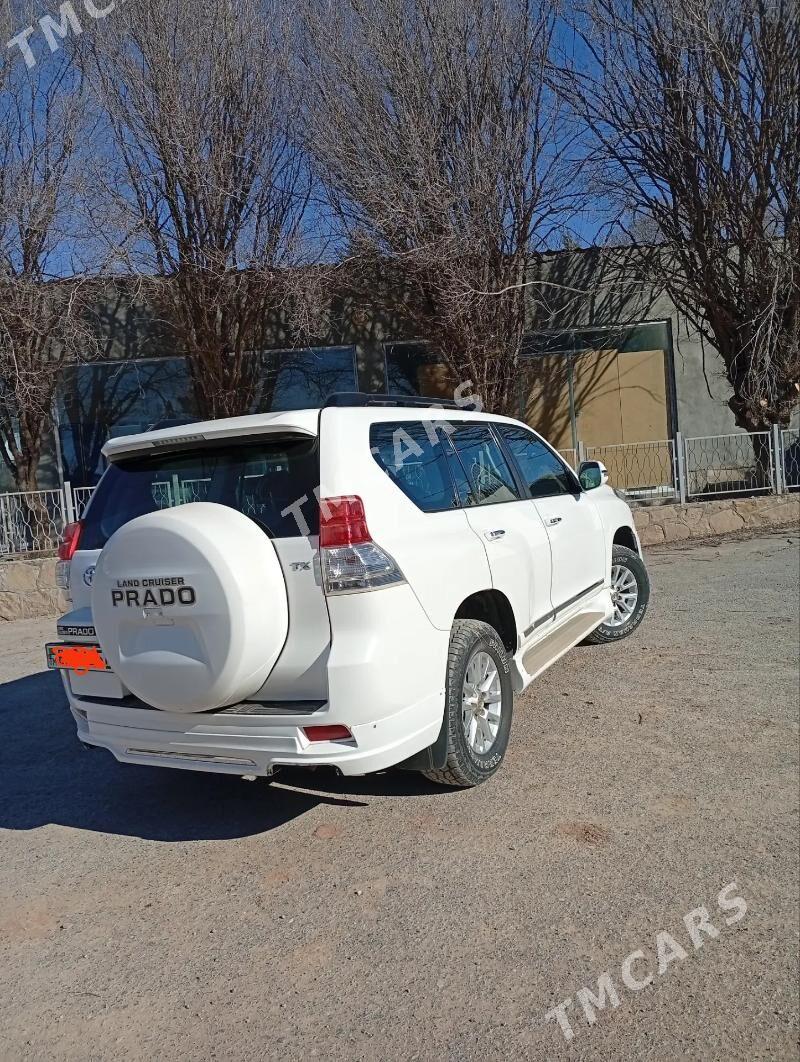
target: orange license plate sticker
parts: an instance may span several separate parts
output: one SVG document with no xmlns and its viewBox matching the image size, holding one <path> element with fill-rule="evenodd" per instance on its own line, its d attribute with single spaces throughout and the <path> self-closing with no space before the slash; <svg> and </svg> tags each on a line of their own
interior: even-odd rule
<svg viewBox="0 0 800 1062">
<path fill-rule="evenodd" d="M 110 670 L 98 646 L 48 644 L 47 649 L 48 665 L 53 668 L 71 670 L 78 674 L 85 674 L 91 671 L 105 671 Z"/>
</svg>

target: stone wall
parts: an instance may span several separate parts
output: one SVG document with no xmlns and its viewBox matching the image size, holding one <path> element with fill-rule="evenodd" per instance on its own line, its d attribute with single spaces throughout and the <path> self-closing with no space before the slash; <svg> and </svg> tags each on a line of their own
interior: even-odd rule
<svg viewBox="0 0 800 1062">
<path fill-rule="evenodd" d="M 56 615 L 66 611 L 68 602 L 55 585 L 55 571 L 56 559 L 52 557 L 0 561 L 0 621 Z"/>
<path fill-rule="evenodd" d="M 675 504 L 654 506 L 639 506 L 634 509 L 635 523 L 643 546 L 648 546 L 741 531 L 798 525 L 800 521 L 800 494 L 780 496 L 769 495 L 742 499 L 726 499 L 693 503 L 686 505 Z"/>
<path fill-rule="evenodd" d="M 634 510 L 635 521 L 643 546 L 707 537 L 731 532 L 800 525 L 800 494 L 786 496 L 769 496 L 693 503 L 689 505 L 638 506 Z M 55 587 L 55 557 L 0 561 L 0 621 L 56 615 L 69 609 L 64 595 Z"/>
</svg>

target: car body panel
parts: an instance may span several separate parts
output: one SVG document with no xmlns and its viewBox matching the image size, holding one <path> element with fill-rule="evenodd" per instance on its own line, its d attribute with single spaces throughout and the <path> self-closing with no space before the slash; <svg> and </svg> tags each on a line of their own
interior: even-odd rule
<svg viewBox="0 0 800 1062">
<path fill-rule="evenodd" d="M 513 608 L 517 649 L 512 655 L 513 686 L 519 691 L 612 613 L 609 587 L 613 542 L 622 528 L 640 548 L 630 508 L 608 485 L 572 494 L 425 513 L 391 481 L 370 452 L 370 425 L 386 421 L 486 421 L 498 424 L 520 422 L 469 411 L 395 406 L 302 410 L 186 425 L 109 441 L 103 451 L 110 462 L 151 450 L 190 447 L 194 442 L 271 433 L 319 436 L 320 498 L 354 495 L 362 498 L 371 537 L 398 565 L 406 581 L 366 593 L 324 595 L 318 537 L 309 533 L 273 541 L 284 576 L 289 604 L 289 637 L 268 679 L 252 696 L 230 710 L 195 713 L 160 711 L 138 702 L 113 673 L 61 674 L 81 740 L 109 749 L 120 761 L 241 774 L 269 774 L 278 764 L 333 765 L 348 775 L 383 769 L 432 745 L 442 727 L 449 635 L 459 607 L 473 595 L 499 589 Z M 91 645 L 91 581 L 100 550 L 78 550 L 69 565 L 73 609 L 59 620 L 59 637 Z M 348 725 L 353 740 L 309 743 L 302 726 L 332 723 Z M 300 515 L 314 500 L 301 494 L 293 504 Z"/>
</svg>

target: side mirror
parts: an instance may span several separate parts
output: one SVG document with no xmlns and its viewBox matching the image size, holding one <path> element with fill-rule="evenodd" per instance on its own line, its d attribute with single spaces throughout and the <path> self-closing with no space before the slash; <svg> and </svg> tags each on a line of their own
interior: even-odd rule
<svg viewBox="0 0 800 1062">
<path fill-rule="evenodd" d="M 606 467 L 600 461 L 585 461 L 580 464 L 578 471 L 578 477 L 582 487 L 586 491 L 598 488 L 608 482 L 608 475 Z"/>
</svg>

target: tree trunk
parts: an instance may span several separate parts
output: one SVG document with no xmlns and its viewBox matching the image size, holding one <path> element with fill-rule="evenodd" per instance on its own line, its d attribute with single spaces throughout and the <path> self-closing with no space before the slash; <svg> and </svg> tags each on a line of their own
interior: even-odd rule
<svg viewBox="0 0 800 1062">
<path fill-rule="evenodd" d="M 20 451 L 17 458 L 15 479 L 18 490 L 24 492 L 16 507 L 18 534 L 27 550 L 42 551 L 51 549 L 60 532 L 59 521 L 51 513 L 46 500 L 48 496 L 39 493 L 38 472 L 44 426 L 43 419 L 34 414 L 20 417 Z"/>
<path fill-rule="evenodd" d="M 735 394 L 729 400 L 728 404 L 734 414 L 737 427 L 751 434 L 754 456 L 755 478 L 754 488 L 759 489 L 774 489 L 775 483 L 772 455 L 772 439 L 771 435 L 773 424 L 765 417 L 754 417 L 748 407 L 744 405 Z"/>
</svg>

